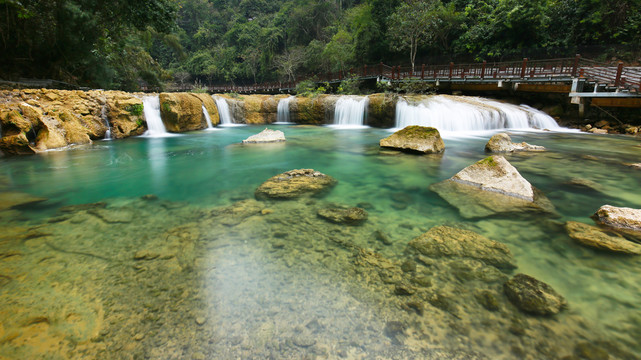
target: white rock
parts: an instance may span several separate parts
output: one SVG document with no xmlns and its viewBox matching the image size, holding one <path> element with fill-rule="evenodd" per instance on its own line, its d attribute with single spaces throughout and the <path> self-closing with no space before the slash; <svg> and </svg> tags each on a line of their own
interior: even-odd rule
<svg viewBox="0 0 641 360">
<path fill-rule="evenodd" d="M 598 222 L 609 226 L 626 229 L 641 230 L 641 209 L 637 209 L 622 207 L 616 207 L 609 205 L 605 205 L 598 209 L 594 216 Z"/>
<path fill-rule="evenodd" d="M 485 147 L 485 151 L 490 152 L 503 152 L 526 151 L 544 151 L 545 149 L 543 146 L 532 145 L 525 142 L 517 143 L 513 143 L 509 135 L 505 133 L 500 133 L 493 136 L 488 142 Z"/>
<path fill-rule="evenodd" d="M 496 192 L 530 201 L 534 201 L 534 191 L 532 185 L 502 156 L 495 155 L 487 158 L 467 167 L 452 177 L 453 181 L 478 186 L 483 190 Z"/>
<path fill-rule="evenodd" d="M 258 134 L 253 135 L 243 141 L 243 143 L 260 143 L 277 142 L 281 142 L 286 141 L 285 137 L 283 132 L 278 130 L 272 130 L 267 128 Z"/>
</svg>

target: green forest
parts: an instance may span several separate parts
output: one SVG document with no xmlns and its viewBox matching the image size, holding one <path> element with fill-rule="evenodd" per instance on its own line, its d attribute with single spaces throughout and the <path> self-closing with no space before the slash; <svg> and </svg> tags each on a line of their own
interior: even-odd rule
<svg viewBox="0 0 641 360">
<path fill-rule="evenodd" d="M 101 0 L 0 0 L 0 79 L 47 78 L 95 88 L 137 90 L 143 85 L 158 89 L 170 84 L 176 85 L 247 84 L 291 79 L 304 74 L 328 72 L 368 64 L 444 63 L 450 61 L 510 60 L 526 56 L 534 58 L 572 56 L 578 51 L 587 51 L 592 56 L 607 59 L 612 56 L 636 62 L 641 41 L 641 0 L 288 0 L 151 0 L 147 1 Z"/>
</svg>

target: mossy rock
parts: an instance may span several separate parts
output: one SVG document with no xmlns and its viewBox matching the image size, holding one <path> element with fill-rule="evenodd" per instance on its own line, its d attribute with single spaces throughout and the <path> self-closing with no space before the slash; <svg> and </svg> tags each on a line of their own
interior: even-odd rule
<svg viewBox="0 0 641 360">
<path fill-rule="evenodd" d="M 161 111 L 161 117 L 168 131 L 173 132 L 183 132 L 204 129 L 207 125 L 202 110 L 202 103 L 200 99 L 193 94 L 187 93 L 161 93 L 159 96 Z"/>
<path fill-rule="evenodd" d="M 394 126 L 396 103 L 398 100 L 398 94 L 373 94 L 368 96 L 369 99 L 367 119 L 368 125 L 375 127 L 389 128 Z"/>
<path fill-rule="evenodd" d="M 432 153 L 442 153 L 445 149 L 445 145 L 437 129 L 431 127 L 427 127 L 412 125 L 396 132 L 390 136 L 380 140 L 380 146 L 383 147 L 427 154 Z"/>
<path fill-rule="evenodd" d="M 504 291 L 509 300 L 517 307 L 521 310 L 528 313 L 538 315 L 553 315 L 558 313 L 567 306 L 567 302 L 564 297 L 557 293 L 551 286 L 532 277 L 524 274 L 518 274 L 504 284 Z"/>
</svg>

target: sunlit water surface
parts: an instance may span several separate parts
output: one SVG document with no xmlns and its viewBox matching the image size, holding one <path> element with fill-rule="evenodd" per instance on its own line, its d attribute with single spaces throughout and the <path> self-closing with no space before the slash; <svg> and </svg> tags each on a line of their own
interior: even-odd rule
<svg viewBox="0 0 641 360">
<path fill-rule="evenodd" d="M 427 187 L 446 178 L 487 155 L 482 151 L 491 134 L 445 138 L 446 150 L 442 155 L 421 156 L 380 149 L 377 142 L 391 132 L 379 129 L 338 130 L 326 127 L 272 126 L 285 132 L 287 143 L 241 146 L 239 142 L 264 128 L 247 126 L 161 138 L 133 138 L 38 155 L 0 159 L 0 186 L 3 191 L 27 193 L 49 199 L 35 205 L 0 212 L 0 358 L 151 358 L 156 359 L 317 358 L 550 359 L 581 352 L 588 344 L 610 353 L 610 358 L 629 358 L 641 352 L 640 258 L 608 255 L 575 245 L 562 228 L 567 220 L 592 223 L 589 217 L 603 204 L 641 208 L 640 172 L 624 164 L 639 162 L 639 141 L 631 137 L 541 132 L 511 133 L 513 139 L 547 147 L 548 152 L 505 155 L 510 162 L 554 203 L 559 216 L 537 215 L 466 219 Z M 408 256 L 407 243 L 434 226 L 445 224 L 470 230 L 508 245 L 517 262 L 517 271 L 482 280 L 466 276 L 466 266 L 450 262 L 420 263 L 409 273 L 399 269 Z M 323 197 L 281 202 L 253 201 L 254 190 L 269 177 L 296 168 L 312 168 L 337 178 L 339 184 Z M 502 294 L 502 281 L 520 271 L 550 284 L 567 299 L 570 307 L 555 317 L 536 317 L 519 312 Z M 318 209 L 330 203 L 365 207 L 370 217 L 362 227 L 331 224 L 315 215 Z M 495 294 L 499 310 L 491 311 L 477 303 L 475 295 L 484 288 Z M 429 280 L 414 282 L 415 294 L 399 294 L 398 284 L 418 278 Z M 598 184 L 594 190 L 567 183 L 576 177 Z"/>
</svg>

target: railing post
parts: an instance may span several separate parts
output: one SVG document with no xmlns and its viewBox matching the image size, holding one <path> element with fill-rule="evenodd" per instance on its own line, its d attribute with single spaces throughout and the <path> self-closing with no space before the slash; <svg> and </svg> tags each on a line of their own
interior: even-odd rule
<svg viewBox="0 0 641 360">
<path fill-rule="evenodd" d="M 619 62 L 617 68 L 616 76 L 615 81 L 615 87 L 619 87 L 621 84 L 621 79 L 623 68 L 623 62 Z"/>
<path fill-rule="evenodd" d="M 424 80 L 425 66 L 425 64 L 422 64 L 421 69 L 421 80 Z"/>
<path fill-rule="evenodd" d="M 366 77 L 368 72 L 368 66 L 366 65 L 364 65 L 363 70 L 363 76 Z"/>
<path fill-rule="evenodd" d="M 526 69 L 528 60 L 529 59 L 525 58 L 523 60 L 521 71 L 521 78 L 525 78 L 526 73 Z"/>
<path fill-rule="evenodd" d="M 454 63 L 452 62 L 450 62 L 449 67 L 449 79 L 451 79 L 453 75 L 453 71 Z"/>
<path fill-rule="evenodd" d="M 343 69 L 339 70 L 339 81 L 342 81 L 342 77 L 343 73 L 342 75 L 342 70 Z"/>
<path fill-rule="evenodd" d="M 573 66 L 571 75 L 572 77 L 576 77 L 576 75 L 579 65 L 579 61 L 581 57 L 580 54 L 576 54 Z"/>
<path fill-rule="evenodd" d="M 395 72 L 396 68 L 397 67 L 393 66 L 391 68 L 391 80 L 395 80 Z"/>
<path fill-rule="evenodd" d="M 481 79 L 484 79 L 485 75 L 485 72 L 487 61 L 484 60 L 482 66 L 481 75 Z"/>
</svg>

